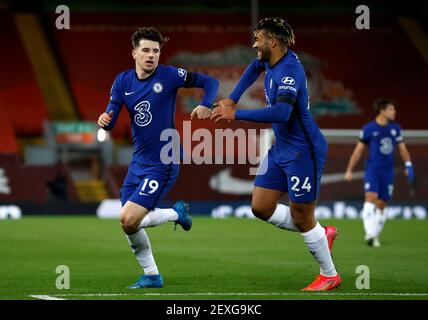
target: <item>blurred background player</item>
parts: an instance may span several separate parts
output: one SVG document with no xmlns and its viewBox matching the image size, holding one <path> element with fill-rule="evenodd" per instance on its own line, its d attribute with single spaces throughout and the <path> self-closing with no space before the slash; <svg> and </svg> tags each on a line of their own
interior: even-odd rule
<svg viewBox="0 0 428 320">
<path fill-rule="evenodd" d="M 414 187 L 415 176 L 409 152 L 403 140 L 400 125 L 395 122 L 396 109 L 392 100 L 383 99 L 375 100 L 374 107 L 376 118 L 372 121 L 363 126 L 360 136 L 360 140 L 357 144 L 349 160 L 345 175 L 345 180 L 352 181 L 352 171 L 366 148 L 369 147 L 369 155 L 365 165 L 365 176 L 364 180 L 365 198 L 362 215 L 365 234 L 365 239 L 370 246 L 379 247 L 380 245 L 379 237 L 385 223 L 386 219 L 385 209 L 387 201 L 391 199 L 393 192 L 394 168 L 394 153 L 397 145 L 401 157 L 405 164 L 405 174 L 411 187 Z"/>
<path fill-rule="evenodd" d="M 280 228 L 300 232 L 311 253 L 320 265 L 320 273 L 313 282 L 302 290 L 309 291 L 318 291 L 331 290 L 339 286 L 341 279 L 335 268 L 330 251 L 338 230 L 333 226 L 323 227 L 317 221 L 314 213 L 327 152 L 327 143 L 309 111 L 309 106 L 306 75 L 302 65 L 295 53 L 287 48 L 295 43 L 293 30 L 287 22 L 280 18 L 266 18 L 260 20 L 254 31 L 254 47 L 257 51 L 257 58 L 247 67 L 229 98 L 219 101 L 211 116 L 217 123 L 220 119 L 233 120 L 244 120 L 257 122 L 272 123 L 276 141 L 261 165 L 256 176 L 252 198 L 252 210 L 255 216 Z M 245 90 L 253 84 L 262 72 L 265 72 L 265 92 L 267 107 L 259 110 L 235 110 L 235 106 Z M 285 193 L 288 193 L 290 207 L 277 203 Z M 267 173 L 261 171 L 267 165 Z"/>
<path fill-rule="evenodd" d="M 174 163 L 164 164 L 161 160 L 161 149 L 167 142 L 160 141 L 160 136 L 163 130 L 174 128 L 174 119 L 177 90 L 182 87 L 188 88 L 195 87 L 204 88 L 205 94 L 199 106 L 194 109 L 192 117 L 196 116 L 200 119 L 208 118 L 211 113 L 210 107 L 217 93 L 218 81 L 211 77 L 198 73 L 192 73 L 180 68 L 158 64 L 162 46 L 168 39 L 164 38 L 156 29 L 149 27 L 138 28 L 131 38 L 133 46 L 132 55 L 135 60 L 135 68 L 124 71 L 117 76 L 111 89 L 111 96 L 106 112 L 99 116 L 98 124 L 106 130 L 110 130 L 114 127 L 123 104 L 127 108 L 131 121 L 134 151 L 127 175 L 120 191 L 122 207 L 120 214 L 120 221 L 129 243 L 138 261 L 145 273 L 129 288 L 162 287 L 163 281 L 153 257 L 149 240 L 144 228 L 157 226 L 171 221 L 181 225 L 184 230 L 189 231 L 192 225 L 192 220 L 189 214 L 188 204 L 182 201 L 177 202 L 172 209 L 159 209 L 155 206 L 162 200 L 171 189 L 179 173 L 179 164 Z"/>
</svg>

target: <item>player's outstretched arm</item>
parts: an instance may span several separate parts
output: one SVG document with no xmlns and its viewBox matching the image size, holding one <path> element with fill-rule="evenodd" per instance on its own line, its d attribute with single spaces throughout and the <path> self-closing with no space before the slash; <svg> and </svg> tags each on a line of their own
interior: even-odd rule
<svg viewBox="0 0 428 320">
<path fill-rule="evenodd" d="M 224 104 L 228 104 L 228 102 L 232 102 L 235 104 L 237 103 L 244 92 L 256 81 L 260 74 L 265 69 L 263 64 L 257 59 L 255 59 L 248 66 L 240 78 L 238 82 L 228 99 L 221 100 Z"/>
<path fill-rule="evenodd" d="M 215 107 L 235 107 L 236 103 L 248 87 L 252 85 L 259 75 L 264 69 L 263 65 L 256 58 L 246 69 L 237 84 L 234 90 L 231 94 L 229 98 L 223 99 L 214 104 Z M 191 120 L 196 116 L 200 119 L 204 119 L 212 116 L 211 109 L 208 114 L 208 110 L 204 110 L 201 106 L 211 106 L 213 102 L 207 104 L 211 97 L 212 89 L 215 85 L 215 91 L 214 98 L 216 94 L 218 87 L 218 81 L 215 79 L 204 75 L 199 73 L 195 73 L 196 76 L 194 86 L 199 87 L 205 87 L 205 95 L 201 103 L 198 107 L 194 109 L 191 115 Z M 210 83 L 210 79 L 217 81 L 216 83 Z"/>
<path fill-rule="evenodd" d="M 192 86 L 193 87 L 204 88 L 204 95 L 199 105 L 192 111 L 191 116 L 192 120 L 195 116 L 199 119 L 205 119 L 210 117 L 211 113 L 211 107 L 217 94 L 219 84 L 218 80 L 210 76 L 200 73 L 193 73 L 194 80 Z"/>
<path fill-rule="evenodd" d="M 229 106 L 220 105 L 213 110 L 211 117 L 213 119 L 217 122 L 223 119 L 228 120 L 243 120 L 262 123 L 273 123 L 284 122 L 288 121 L 293 107 L 288 103 L 284 102 L 280 102 L 273 106 L 262 109 L 256 110 L 235 110 L 233 107 Z"/>
<path fill-rule="evenodd" d="M 350 181 L 352 181 L 353 177 L 352 176 L 352 172 L 354 168 L 359 161 L 361 157 L 366 146 L 363 142 L 359 141 L 354 149 L 349 161 L 345 174 L 345 180 Z"/>
</svg>

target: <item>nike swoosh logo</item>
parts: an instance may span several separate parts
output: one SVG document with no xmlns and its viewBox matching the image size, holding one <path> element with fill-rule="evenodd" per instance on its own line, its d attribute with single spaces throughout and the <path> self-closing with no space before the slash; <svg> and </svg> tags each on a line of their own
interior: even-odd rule
<svg viewBox="0 0 428 320">
<path fill-rule="evenodd" d="M 126 97 L 127 96 L 132 94 L 136 92 L 135 91 L 133 92 L 125 92 Z"/>
<path fill-rule="evenodd" d="M 147 196 L 149 195 L 145 193 L 139 192 L 139 195 L 146 196 Z"/>
<path fill-rule="evenodd" d="M 211 177 L 209 181 L 209 186 L 214 190 L 220 193 L 227 194 L 241 195 L 245 195 L 252 194 L 254 185 L 254 180 L 242 179 L 231 176 L 232 168 L 227 168 L 220 171 Z M 321 184 L 327 184 L 336 183 L 340 182 L 345 181 L 344 173 L 332 173 L 330 174 L 324 174 L 321 180 Z M 353 172 L 353 181 L 365 178 L 364 177 L 364 171 Z"/>
<path fill-rule="evenodd" d="M 219 172 L 211 177 L 209 181 L 209 185 L 212 189 L 221 193 L 230 194 L 240 195 L 245 194 L 251 194 L 253 190 L 254 182 L 253 180 L 244 179 L 236 178 L 231 175 L 232 170 L 233 169 L 229 167 Z"/>
<path fill-rule="evenodd" d="M 305 194 L 295 194 L 295 197 L 298 197 L 303 195 Z"/>
<path fill-rule="evenodd" d="M 319 290 L 325 290 L 331 285 L 335 284 L 336 282 L 336 280 L 329 280 L 324 287 Z"/>
</svg>

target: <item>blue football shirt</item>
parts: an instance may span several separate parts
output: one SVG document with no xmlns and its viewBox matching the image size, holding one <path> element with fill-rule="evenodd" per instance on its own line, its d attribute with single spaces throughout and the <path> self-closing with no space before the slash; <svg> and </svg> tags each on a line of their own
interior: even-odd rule
<svg viewBox="0 0 428 320">
<path fill-rule="evenodd" d="M 273 154 L 278 162 L 283 163 L 295 160 L 307 160 L 311 159 L 324 158 L 328 147 L 325 139 L 318 126 L 310 113 L 310 107 L 308 94 L 307 81 L 304 69 L 296 53 L 288 49 L 286 54 L 274 65 L 271 68 L 268 63 L 257 59 L 253 61 L 259 70 L 265 70 L 265 81 L 264 86 L 267 108 L 280 102 L 287 102 L 292 108 L 289 120 L 285 122 L 276 122 L 271 125 L 275 134 L 275 143 L 272 148 Z"/>
<path fill-rule="evenodd" d="M 117 75 L 112 86 L 110 101 L 106 111 L 108 113 L 113 109 L 113 119 L 105 129 L 109 131 L 113 128 L 122 107 L 125 106 L 129 114 L 132 131 L 132 141 L 134 149 L 133 160 L 143 165 L 155 165 L 162 164 L 160 153 L 165 144 L 170 142 L 160 140 L 162 131 L 166 129 L 173 129 L 175 113 L 177 92 L 180 87 L 205 87 L 205 95 L 201 104 L 210 108 L 212 101 L 215 97 L 218 84 L 216 80 L 203 74 L 187 72 L 185 69 L 159 64 L 154 72 L 148 77 L 144 79 L 139 79 L 134 68 L 127 70 Z"/>
<path fill-rule="evenodd" d="M 401 132 L 401 128 L 399 124 L 395 122 L 390 122 L 385 126 L 380 125 L 375 121 L 371 121 L 363 127 L 360 133 L 360 141 L 368 145 L 369 149 L 369 156 L 366 162 L 366 166 L 377 167 L 392 167 L 394 164 L 394 155 L 397 144 L 403 142 L 403 138 Z"/>
</svg>

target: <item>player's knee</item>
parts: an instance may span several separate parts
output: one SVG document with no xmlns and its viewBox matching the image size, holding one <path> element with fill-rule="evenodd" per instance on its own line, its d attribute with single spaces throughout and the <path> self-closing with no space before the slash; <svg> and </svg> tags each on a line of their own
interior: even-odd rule
<svg viewBox="0 0 428 320">
<path fill-rule="evenodd" d="M 253 207 L 251 209 L 254 216 L 260 219 L 262 217 L 262 213 L 257 209 Z"/>
<path fill-rule="evenodd" d="M 136 218 L 132 215 L 125 211 L 122 211 L 120 216 L 120 220 L 121 226 L 124 232 L 128 234 L 130 234 L 134 233 L 138 230 L 139 222 Z"/>
<path fill-rule="evenodd" d="M 384 201 L 378 200 L 376 204 L 376 207 L 382 210 L 386 207 L 386 203 Z"/>
<path fill-rule="evenodd" d="M 261 206 L 252 205 L 251 209 L 254 216 L 262 220 L 267 220 L 272 214 L 274 210 L 274 208 L 260 207 Z"/>
<path fill-rule="evenodd" d="M 125 220 L 121 220 L 121 226 L 123 231 L 128 235 L 130 235 L 136 233 L 138 230 L 138 224 L 134 224 Z"/>
</svg>

